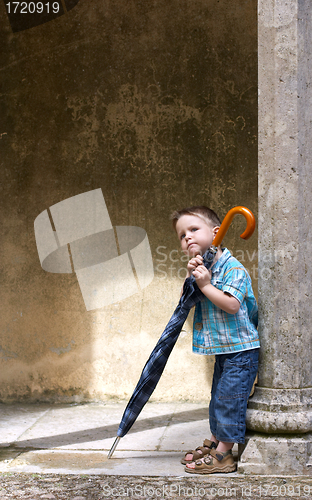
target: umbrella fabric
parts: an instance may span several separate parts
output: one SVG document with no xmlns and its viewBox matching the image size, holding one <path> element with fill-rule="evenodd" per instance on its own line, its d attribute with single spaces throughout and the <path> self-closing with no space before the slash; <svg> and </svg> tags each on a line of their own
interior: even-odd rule
<svg viewBox="0 0 312 500">
<path fill-rule="evenodd" d="M 117 437 L 123 437 L 130 429 L 154 390 L 161 376 L 171 352 L 176 342 L 190 310 L 193 306 L 204 298 L 204 295 L 198 287 L 194 276 L 191 276 L 185 280 L 182 294 L 179 303 L 158 342 L 152 352 L 142 371 L 141 376 L 124 412 L 117 433 Z M 204 264 L 207 269 L 211 267 L 217 248 L 212 245 L 203 256 Z"/>
</svg>

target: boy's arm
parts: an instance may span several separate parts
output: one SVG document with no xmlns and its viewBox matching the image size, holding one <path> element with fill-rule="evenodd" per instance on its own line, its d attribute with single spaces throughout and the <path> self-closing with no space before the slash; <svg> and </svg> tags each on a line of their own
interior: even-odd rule
<svg viewBox="0 0 312 500">
<path fill-rule="evenodd" d="M 211 271 L 208 271 L 205 266 L 200 265 L 192 272 L 195 278 L 198 286 L 205 296 L 214 304 L 221 309 L 230 314 L 234 314 L 237 313 L 240 307 L 240 302 L 233 296 L 216 288 L 216 287 L 211 284 Z"/>
<path fill-rule="evenodd" d="M 208 299 L 218 307 L 226 312 L 230 314 L 236 314 L 240 307 L 240 302 L 236 298 L 231 295 L 216 288 L 210 283 L 204 286 L 201 290 Z"/>
</svg>

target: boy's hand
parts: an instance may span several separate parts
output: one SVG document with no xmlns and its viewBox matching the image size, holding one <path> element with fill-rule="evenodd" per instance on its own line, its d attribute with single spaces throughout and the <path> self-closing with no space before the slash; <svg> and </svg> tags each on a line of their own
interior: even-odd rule
<svg viewBox="0 0 312 500">
<path fill-rule="evenodd" d="M 200 289 L 207 285 L 211 283 L 211 277 L 212 275 L 211 270 L 207 270 L 207 268 L 203 265 L 198 265 L 195 270 L 194 268 L 193 274 L 196 280 L 197 285 Z"/>
<path fill-rule="evenodd" d="M 187 270 L 188 274 L 187 275 L 188 277 L 192 275 L 193 271 L 199 266 L 202 265 L 203 261 L 203 257 L 201 255 L 197 255 L 191 259 L 190 260 L 187 265 Z"/>
</svg>

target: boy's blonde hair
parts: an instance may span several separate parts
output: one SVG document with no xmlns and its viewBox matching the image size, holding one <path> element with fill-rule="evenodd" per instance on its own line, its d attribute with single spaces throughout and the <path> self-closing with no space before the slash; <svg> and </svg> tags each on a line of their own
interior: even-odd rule
<svg viewBox="0 0 312 500">
<path fill-rule="evenodd" d="M 184 208 L 180 210 L 175 211 L 171 216 L 173 224 L 174 229 L 176 230 L 176 226 L 177 222 L 182 216 L 187 215 L 197 216 L 204 220 L 207 224 L 213 226 L 213 227 L 221 225 L 221 222 L 217 214 L 211 209 L 205 206 L 191 206 L 193 207 Z"/>
</svg>

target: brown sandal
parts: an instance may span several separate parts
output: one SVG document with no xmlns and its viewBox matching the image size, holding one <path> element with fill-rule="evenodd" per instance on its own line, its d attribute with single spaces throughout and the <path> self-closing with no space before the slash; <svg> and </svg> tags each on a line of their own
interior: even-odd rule
<svg viewBox="0 0 312 500">
<path fill-rule="evenodd" d="M 194 450 L 190 450 L 186 452 L 184 458 L 181 459 L 181 464 L 185 465 L 189 463 L 193 462 L 201 458 L 202 458 L 210 453 L 211 449 L 216 449 L 217 445 L 216 443 L 207 439 L 205 439 L 203 445 L 198 447 Z M 185 458 L 187 454 L 192 454 L 193 458 L 190 460 L 186 460 Z"/>
<path fill-rule="evenodd" d="M 230 450 L 226 452 L 219 452 L 214 449 L 208 454 L 211 455 L 195 461 L 194 468 L 185 467 L 185 471 L 192 474 L 202 474 L 223 473 L 227 473 L 234 472 L 237 467 L 232 454 L 232 451 Z"/>
</svg>

